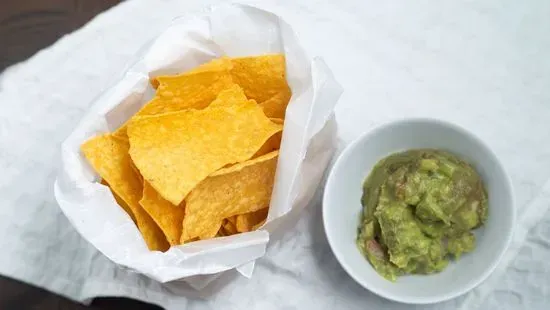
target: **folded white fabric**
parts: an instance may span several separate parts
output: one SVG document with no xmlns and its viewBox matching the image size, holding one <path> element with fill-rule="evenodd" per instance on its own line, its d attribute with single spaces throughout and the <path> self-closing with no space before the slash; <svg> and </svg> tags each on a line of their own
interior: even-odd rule
<svg viewBox="0 0 550 310">
<path fill-rule="evenodd" d="M 548 283 L 550 251 L 550 185 L 550 145 L 548 141 L 550 111 L 547 107 L 550 96 L 550 39 L 547 35 L 549 6 L 544 2 L 510 2 L 504 5 L 499 1 L 478 2 L 416 1 L 396 4 L 376 1 L 343 0 L 331 3 L 288 1 L 268 1 L 259 5 L 281 16 L 293 26 L 308 53 L 323 56 L 345 90 L 335 113 L 341 144 L 346 143 L 374 125 L 393 118 L 424 116 L 446 119 L 468 128 L 490 144 L 511 174 L 516 191 L 519 225 L 513 244 L 502 263 L 488 281 L 466 296 L 441 304 L 425 307 L 436 309 L 483 309 L 497 306 L 502 309 L 543 309 Z M 410 306 L 385 301 L 366 291 L 345 274 L 334 258 L 325 240 L 317 199 L 257 263 L 251 280 L 229 273 L 212 283 L 200 295 L 184 283 L 161 284 L 116 266 L 80 237 L 61 213 L 53 197 L 53 181 L 57 173 L 60 144 L 73 129 L 94 98 L 119 78 L 141 46 L 153 38 L 177 16 L 192 14 L 206 5 L 222 1 L 157 1 L 135 0 L 126 2 L 99 16 L 83 28 L 2 75 L 0 82 L 0 192 L 1 203 L 0 273 L 84 302 L 96 296 L 125 296 L 155 303 L 170 309 L 240 309 L 246 307 L 266 309 L 301 308 L 306 304 L 321 309 L 343 308 L 350 309 L 406 309 Z"/>
</svg>

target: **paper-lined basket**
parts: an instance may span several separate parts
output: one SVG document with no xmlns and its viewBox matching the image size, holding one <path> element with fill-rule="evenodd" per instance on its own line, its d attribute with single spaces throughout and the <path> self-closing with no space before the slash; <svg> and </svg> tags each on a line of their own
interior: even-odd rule
<svg viewBox="0 0 550 310">
<path fill-rule="evenodd" d="M 162 282 L 184 280 L 199 289 L 224 271 L 235 268 L 245 276 L 251 276 L 254 261 L 264 255 L 271 233 L 293 221 L 312 198 L 333 153 L 336 130 L 333 109 L 342 91 L 324 62 L 320 58 L 309 59 L 300 46 L 292 29 L 276 15 L 256 8 L 240 5 L 229 5 L 212 9 L 204 15 L 177 20 L 157 38 L 120 81 L 96 100 L 85 117 L 62 145 L 62 163 L 60 173 L 55 183 L 55 196 L 62 210 L 81 235 L 114 262 Z M 279 53 L 285 54 L 287 80 L 292 92 L 292 97 L 287 108 L 275 181 L 267 222 L 260 230 L 171 247 L 167 252 L 151 252 L 146 246 L 140 233 L 130 218 L 117 204 L 109 189 L 98 182 L 98 176 L 90 167 L 80 152 L 80 145 L 89 138 L 98 134 L 115 130 L 139 110 L 152 96 L 154 91 L 149 83 L 150 76 L 185 72 L 212 59 L 224 56 L 234 57 Z"/>
</svg>

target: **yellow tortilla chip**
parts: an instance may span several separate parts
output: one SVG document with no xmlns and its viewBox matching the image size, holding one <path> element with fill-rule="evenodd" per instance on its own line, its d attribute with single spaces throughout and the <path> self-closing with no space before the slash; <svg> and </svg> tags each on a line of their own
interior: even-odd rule
<svg viewBox="0 0 550 310">
<path fill-rule="evenodd" d="M 125 123 L 124 125 L 123 125 L 113 132 L 112 136 L 115 138 L 120 139 L 126 142 L 128 142 L 127 129 L 127 127 Z"/>
<path fill-rule="evenodd" d="M 102 182 L 108 184 L 113 191 L 121 198 L 128 203 L 139 200 L 140 196 L 141 186 L 135 177 L 134 173 L 130 167 L 130 162 L 128 154 L 128 144 L 114 138 L 109 134 L 99 135 L 86 141 L 81 147 L 82 152 L 94 169 L 102 178 Z M 129 208 L 126 212 L 133 216 L 133 211 Z"/>
<path fill-rule="evenodd" d="M 259 103 L 263 110 L 266 115 L 271 118 L 276 118 L 283 119 L 285 118 L 286 110 L 288 104 L 291 96 L 290 90 L 282 90 L 269 99 Z"/>
<path fill-rule="evenodd" d="M 102 179 L 100 183 L 108 187 L 113 195 L 118 205 L 122 207 L 131 218 L 134 223 L 136 222 L 135 218 L 133 214 L 133 213 L 129 207 L 112 189 L 107 182 L 103 179 Z"/>
<path fill-rule="evenodd" d="M 232 69 L 232 63 L 229 57 L 222 57 L 220 58 L 214 59 L 195 68 L 189 71 L 182 74 L 183 75 L 190 75 L 196 73 L 206 72 L 219 71 L 228 71 Z M 159 77 L 163 78 L 163 75 L 158 77 L 154 77 L 150 79 L 151 84 L 156 90 L 160 84 Z"/>
<path fill-rule="evenodd" d="M 138 178 L 140 182 L 143 182 L 143 178 L 141 174 L 138 169 L 133 162 L 132 160 L 130 163 L 132 169 Z"/>
<path fill-rule="evenodd" d="M 247 100 L 247 99 L 242 89 L 239 85 L 235 84 L 227 89 L 221 91 L 216 98 L 210 105 L 209 107 L 216 107 L 231 106 L 239 104 Z"/>
<path fill-rule="evenodd" d="M 256 100 L 258 102 L 263 102 L 282 92 L 291 93 L 286 80 L 285 65 L 285 59 L 283 55 L 279 54 L 269 55 L 237 58 L 230 59 L 233 65 L 231 72 L 234 83 L 238 84 L 243 88 L 247 98 Z"/>
<path fill-rule="evenodd" d="M 151 187 L 149 183 L 144 182 L 143 187 L 143 196 L 139 203 L 152 218 L 164 233 L 170 245 L 175 245 L 179 244 L 182 228 L 182 223 L 184 216 L 184 206 L 176 206 L 165 200 Z"/>
<path fill-rule="evenodd" d="M 191 240 L 187 240 L 187 242 L 199 240 L 204 240 L 213 238 L 220 233 L 221 230 L 223 230 L 223 221 L 219 221 L 209 228 L 207 232 L 199 238 L 200 237 L 192 238 Z M 180 244 L 183 244 L 183 241 L 180 240 Z M 225 235 L 227 235 L 227 231 L 224 231 Z"/>
<path fill-rule="evenodd" d="M 243 214 L 237 215 L 236 222 L 236 227 L 237 231 L 242 232 L 247 232 L 253 230 L 254 226 L 266 219 L 268 212 L 268 208 L 264 208 L 257 211 L 247 213 Z"/>
<path fill-rule="evenodd" d="M 258 151 L 254 154 L 252 158 L 256 158 L 269 153 L 278 149 L 279 151 L 282 138 L 282 131 L 276 133 L 267 140 Z"/>
<path fill-rule="evenodd" d="M 284 124 L 284 120 L 280 118 L 270 118 L 271 121 L 277 124 L 283 125 Z"/>
<path fill-rule="evenodd" d="M 146 181 L 150 183 L 156 191 L 173 204 L 178 205 L 196 185 L 208 176 L 225 165 L 244 161 L 252 157 L 267 140 L 276 133 L 282 130 L 282 126 L 272 122 L 264 115 L 259 106 L 250 101 L 229 107 L 217 107 L 200 110 L 188 110 L 153 116 L 139 117 L 128 124 L 128 133 L 130 140 L 130 156 Z"/>
<path fill-rule="evenodd" d="M 183 225 L 181 241 L 184 242 L 198 236 L 199 238 L 209 231 L 209 228 L 229 217 L 240 214 L 257 211 L 269 204 L 273 187 L 278 155 L 278 150 L 260 157 L 226 168 L 221 169 L 212 174 L 193 189 L 186 199 L 186 210 Z"/>
<path fill-rule="evenodd" d="M 218 231 L 215 237 L 222 237 L 227 235 L 224 229 L 223 225 L 223 223 L 221 227 Z"/>
<path fill-rule="evenodd" d="M 127 135 L 127 127 L 125 123 L 123 126 L 122 126 L 114 132 L 112 133 L 112 137 L 116 139 L 119 139 L 122 143 L 129 144 L 129 139 Z M 132 169 L 135 173 L 141 183 L 143 182 L 143 178 L 141 174 L 133 162 L 134 161 L 130 161 L 129 163 Z"/>
<path fill-rule="evenodd" d="M 226 89 L 234 85 L 229 70 L 216 70 L 212 71 L 203 71 L 173 76 L 160 76 L 156 78 L 159 84 L 155 97 L 145 105 L 138 111 L 137 116 L 152 115 L 188 109 L 202 109 L 208 106 L 222 90 Z"/>
<path fill-rule="evenodd" d="M 234 225 L 236 225 L 236 217 L 238 216 L 232 216 L 227 218 L 224 220 L 228 221 Z"/>
<path fill-rule="evenodd" d="M 238 233 L 238 232 L 234 224 L 228 221 L 226 221 L 222 226 L 224 230 L 226 235 L 233 235 Z"/>
<path fill-rule="evenodd" d="M 205 236 L 201 240 L 207 239 L 211 239 L 211 238 L 215 237 L 217 231 L 219 231 L 222 226 L 222 222 L 220 221 L 218 224 L 214 225 L 210 232 L 210 233 Z"/>
<path fill-rule="evenodd" d="M 120 205 L 133 218 L 134 218 L 138 228 L 141 232 L 146 243 L 151 250 L 158 250 L 163 251 L 167 250 L 169 246 L 163 233 L 147 213 L 143 210 L 139 204 L 142 194 L 142 185 L 131 167 L 131 160 L 128 153 L 129 144 L 120 139 L 115 138 L 110 134 L 105 134 L 90 139 L 81 145 L 81 149 L 84 155 L 95 170 L 109 185 L 112 191 L 125 203 Z"/>
<path fill-rule="evenodd" d="M 263 220 L 257 224 L 252 227 L 253 232 L 254 231 L 257 230 L 262 226 L 265 224 L 267 219 L 265 219 Z"/>
</svg>

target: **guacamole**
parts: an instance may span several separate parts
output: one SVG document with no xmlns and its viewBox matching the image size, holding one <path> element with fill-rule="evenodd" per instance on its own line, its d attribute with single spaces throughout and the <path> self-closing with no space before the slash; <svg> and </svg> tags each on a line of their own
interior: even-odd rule
<svg viewBox="0 0 550 310">
<path fill-rule="evenodd" d="M 475 237 L 472 231 L 485 223 L 488 213 L 488 199 L 481 178 L 472 166 L 446 151 L 427 149 L 420 149 L 394 154 L 378 162 L 364 183 L 362 201 L 363 208 L 357 240 L 358 247 L 379 274 L 394 282 L 398 276 L 408 274 L 429 274 L 442 271 L 448 264 L 451 259 L 457 259 L 463 254 L 473 251 L 475 246 Z"/>
</svg>

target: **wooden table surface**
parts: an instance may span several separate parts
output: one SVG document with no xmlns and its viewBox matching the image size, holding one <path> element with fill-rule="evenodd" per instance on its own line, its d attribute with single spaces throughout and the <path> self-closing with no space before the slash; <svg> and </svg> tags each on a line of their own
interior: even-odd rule
<svg viewBox="0 0 550 310">
<path fill-rule="evenodd" d="M 62 36 L 80 27 L 96 15 L 120 2 L 122 0 L 0 0 L 0 72 L 10 65 L 25 60 L 41 49 L 50 45 Z M 41 289 L 15 280 L 0 276 L 0 309 L 12 310 L 43 309 L 83 310 L 90 309 L 100 310 L 115 309 L 126 309 L 139 310 L 160 309 L 159 307 L 124 298 L 99 298 L 94 300 L 91 306 L 85 306 L 74 302 Z"/>
</svg>

